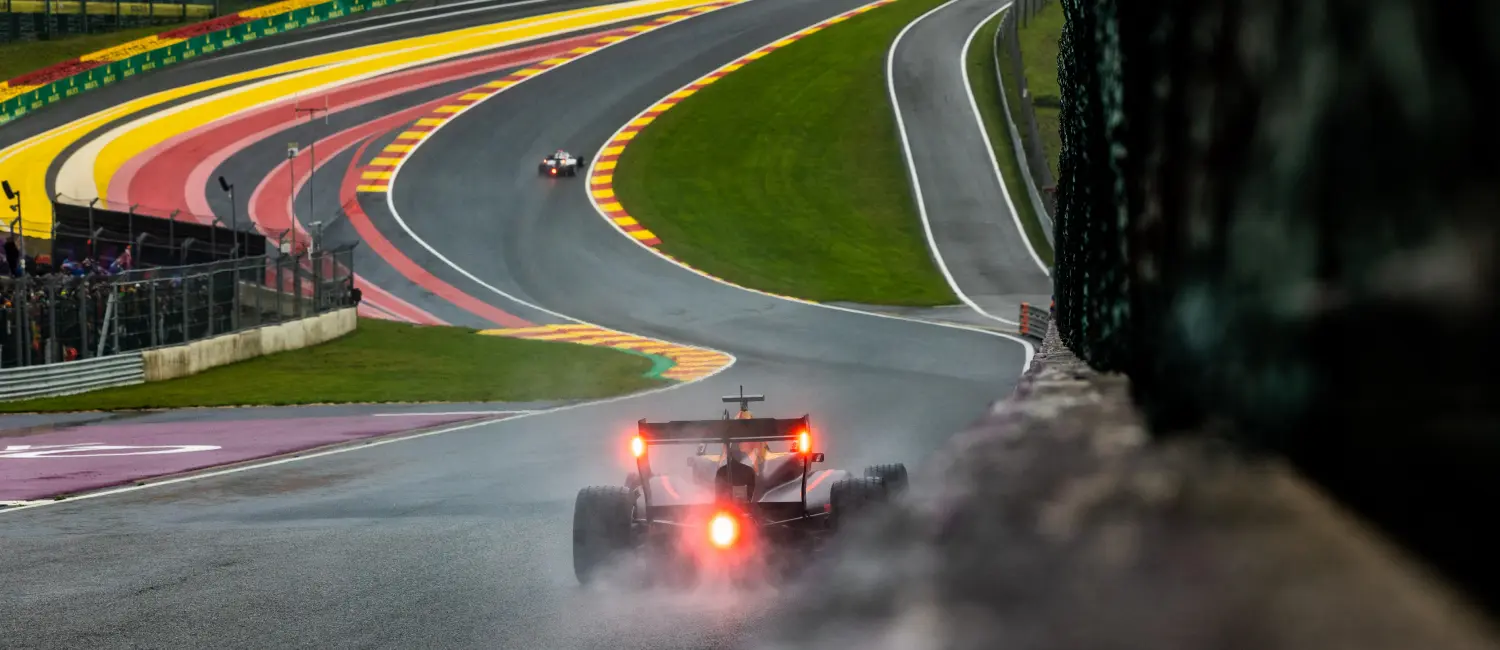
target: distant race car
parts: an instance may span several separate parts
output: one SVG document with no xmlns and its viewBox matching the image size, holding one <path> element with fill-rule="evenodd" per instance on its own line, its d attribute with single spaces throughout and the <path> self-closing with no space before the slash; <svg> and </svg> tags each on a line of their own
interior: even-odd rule
<svg viewBox="0 0 1500 650">
<path fill-rule="evenodd" d="M 758 578 L 773 581 L 792 572 L 832 535 L 847 527 L 850 518 L 906 489 L 907 470 L 901 463 L 864 468 L 862 476 L 840 469 L 813 469 L 812 464 L 824 462 L 824 452 L 814 452 L 810 418 L 755 418 L 749 413 L 748 403 L 764 401 L 763 395 L 746 395 L 722 397 L 725 403 L 740 402 L 740 414 L 731 418 L 727 409 L 723 419 L 651 422 L 641 419 L 630 445 L 638 471 L 627 475 L 625 486 L 598 486 L 581 489 L 574 504 L 573 545 L 575 575 L 585 585 L 621 566 L 646 567 L 645 581 L 685 584 L 708 571 L 741 582 Z M 687 475 L 670 475 L 653 467 L 650 451 L 656 445 L 698 445 L 696 453 L 686 458 Z M 785 451 L 772 451 L 771 443 L 786 443 Z M 631 565 L 626 559 L 645 560 Z"/>
<path fill-rule="evenodd" d="M 543 159 L 538 168 L 539 174 L 546 176 L 576 176 L 579 170 L 587 165 L 587 160 L 572 155 L 564 150 L 559 149 Z"/>
</svg>

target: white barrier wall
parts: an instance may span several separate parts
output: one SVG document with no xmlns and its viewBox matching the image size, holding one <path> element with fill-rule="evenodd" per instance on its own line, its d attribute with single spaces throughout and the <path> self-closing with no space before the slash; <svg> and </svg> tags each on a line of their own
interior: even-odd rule
<svg viewBox="0 0 1500 650">
<path fill-rule="evenodd" d="M 183 345 L 143 352 L 145 382 L 158 381 L 193 375 L 208 369 L 269 354 L 298 349 L 326 342 L 353 332 L 357 324 L 356 309 L 352 307 L 309 318 L 206 339 Z"/>
</svg>

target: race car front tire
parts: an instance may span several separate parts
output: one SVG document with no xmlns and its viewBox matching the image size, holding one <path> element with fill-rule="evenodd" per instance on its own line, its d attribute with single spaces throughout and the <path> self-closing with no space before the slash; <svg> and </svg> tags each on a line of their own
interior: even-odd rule
<svg viewBox="0 0 1500 650">
<path fill-rule="evenodd" d="M 573 530 L 573 552 L 575 573 L 581 584 L 589 584 L 597 577 L 600 571 L 632 547 L 632 523 L 634 500 L 629 489 L 617 486 L 594 486 L 581 489 L 576 497 Z"/>
<path fill-rule="evenodd" d="M 863 472 L 865 477 L 872 477 L 881 479 L 890 495 L 894 496 L 902 493 L 906 490 L 908 483 L 908 473 L 906 467 L 901 462 L 891 464 L 884 464 L 866 467 Z"/>
<path fill-rule="evenodd" d="M 873 477 L 850 477 L 837 481 L 832 485 L 830 493 L 830 527 L 836 532 L 846 527 L 873 508 L 885 502 L 888 495 L 886 487 L 881 479 Z"/>
</svg>

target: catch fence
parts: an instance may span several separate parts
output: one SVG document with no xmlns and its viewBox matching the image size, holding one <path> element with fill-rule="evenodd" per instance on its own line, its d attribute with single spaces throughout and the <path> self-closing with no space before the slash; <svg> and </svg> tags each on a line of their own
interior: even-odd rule
<svg viewBox="0 0 1500 650">
<path fill-rule="evenodd" d="M 0 364 L 7 368 L 73 361 L 186 343 L 228 333 L 303 318 L 356 304 L 359 293 L 354 288 L 353 245 L 307 253 L 239 258 L 192 265 L 148 268 L 110 275 L 96 274 L 79 276 L 59 274 L 0 278 L 0 324 Z"/>
<path fill-rule="evenodd" d="M 1496 211 L 1495 115 L 1500 104 L 1491 88 L 1500 71 L 1500 58 L 1478 54 L 1500 34 L 1486 2 L 1274 0 L 1248 3 L 1218 0 L 1061 0 L 1066 16 L 1059 60 L 1062 141 L 1056 221 L 1055 323 L 1063 342 L 1096 369 L 1126 372 L 1143 411 L 1158 436 L 1211 428 L 1245 447 L 1283 453 L 1336 495 L 1499 603 L 1500 573 L 1489 560 L 1500 536 L 1468 525 L 1500 499 L 1500 406 L 1491 354 L 1500 301 Z"/>
</svg>

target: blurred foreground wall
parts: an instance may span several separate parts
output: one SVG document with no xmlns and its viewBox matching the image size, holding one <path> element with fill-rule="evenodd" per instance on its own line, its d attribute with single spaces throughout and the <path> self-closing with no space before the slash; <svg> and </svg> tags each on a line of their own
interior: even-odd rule
<svg viewBox="0 0 1500 650">
<path fill-rule="evenodd" d="M 1223 432 L 1243 445 L 1285 453 L 1324 486 L 1488 599 L 1500 600 L 1499 528 L 1488 522 L 1500 501 L 1500 382 L 1494 380 L 1500 279 L 1500 98 L 1500 3 L 1477 0 L 1241 0 L 1062 0 L 1069 19 L 1059 60 L 1064 112 L 1057 226 L 1056 312 L 1062 340 L 1094 368 L 1126 372 L 1151 429 L 1161 436 L 1191 429 Z"/>
</svg>

